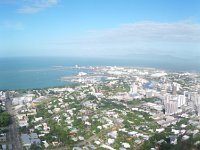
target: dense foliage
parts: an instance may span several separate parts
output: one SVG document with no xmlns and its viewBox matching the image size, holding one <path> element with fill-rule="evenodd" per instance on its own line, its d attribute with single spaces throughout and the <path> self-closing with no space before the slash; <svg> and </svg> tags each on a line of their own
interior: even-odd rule
<svg viewBox="0 0 200 150">
<path fill-rule="evenodd" d="M 4 127 L 9 125 L 10 121 L 10 115 L 6 112 L 0 112 L 0 127 Z"/>
</svg>

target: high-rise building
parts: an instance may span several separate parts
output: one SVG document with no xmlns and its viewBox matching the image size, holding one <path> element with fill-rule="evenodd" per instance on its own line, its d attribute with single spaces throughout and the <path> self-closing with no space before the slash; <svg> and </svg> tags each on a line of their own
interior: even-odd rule
<svg viewBox="0 0 200 150">
<path fill-rule="evenodd" d="M 199 96 L 197 92 L 189 92 L 188 95 L 188 99 L 192 101 L 195 105 L 199 105 L 200 103 L 199 104 L 200 101 L 198 99 Z"/>
<path fill-rule="evenodd" d="M 173 100 L 169 100 L 165 105 L 165 113 L 168 114 L 175 114 L 178 110 L 178 105 L 177 101 Z"/>
<path fill-rule="evenodd" d="M 186 105 L 186 99 L 185 94 L 183 95 L 171 95 L 167 94 L 166 96 L 165 94 L 164 102 L 164 106 L 166 104 L 171 100 L 176 101 L 177 102 L 177 106 L 180 107 L 184 105 Z"/>
<path fill-rule="evenodd" d="M 177 95 L 177 89 L 175 85 L 173 83 L 172 88 L 172 95 Z"/>
<path fill-rule="evenodd" d="M 138 86 L 134 83 L 133 83 L 130 88 L 130 94 L 137 94 L 138 90 Z"/>
<path fill-rule="evenodd" d="M 171 95 L 170 94 L 166 94 L 164 97 L 164 101 L 163 102 L 165 106 L 167 102 L 168 103 L 171 98 Z"/>
<path fill-rule="evenodd" d="M 180 107 L 186 104 L 185 95 L 178 95 L 177 97 L 178 103 L 178 107 Z"/>
</svg>

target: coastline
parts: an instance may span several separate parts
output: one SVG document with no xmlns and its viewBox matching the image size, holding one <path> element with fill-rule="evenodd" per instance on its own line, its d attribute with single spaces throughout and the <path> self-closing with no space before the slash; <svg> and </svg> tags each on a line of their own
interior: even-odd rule
<svg viewBox="0 0 200 150">
<path fill-rule="evenodd" d="M 59 86 L 55 81 L 55 84 L 48 86 L 26 87 L 22 87 L 12 88 L 14 87 L 8 88 L 0 88 L 1 91 L 20 91 L 35 90 L 39 90 L 53 88 L 62 88 L 72 86 L 78 84 L 72 80 L 78 80 L 81 76 L 78 75 L 78 73 L 82 71 L 86 71 L 88 73 L 87 77 L 101 77 L 101 75 L 98 76 L 96 73 L 96 75 L 92 73 L 92 71 L 96 72 L 97 70 L 101 72 L 101 68 L 102 69 L 109 67 L 118 68 L 123 68 L 128 69 L 128 68 L 132 69 L 145 70 L 153 71 L 157 70 L 158 71 L 162 71 L 170 73 L 199 73 L 199 71 L 177 71 L 165 69 L 149 67 L 144 67 L 126 66 L 83 66 L 79 67 L 71 66 L 52 66 L 54 72 L 61 71 L 72 70 L 71 74 L 59 76 L 59 78 L 54 79 L 59 82 Z M 75 70 L 77 71 L 73 72 Z"/>
<path fill-rule="evenodd" d="M 96 67 L 98 66 L 102 67 L 109 66 L 130 67 L 138 69 L 153 69 L 164 70 L 170 72 L 189 72 L 193 73 L 200 72 L 200 68 L 198 63 L 193 65 L 190 64 L 190 62 L 186 61 L 184 63 L 177 60 L 177 63 L 175 60 L 167 62 L 166 60 L 156 62 L 157 60 L 153 60 L 136 58 L 132 59 L 129 58 L 126 60 L 122 58 L 120 59 L 97 58 L 99 59 L 91 58 L 80 58 L 54 57 L 30 57 L 25 58 L 25 57 L 20 58 L 16 58 L 0 58 L 0 90 L 5 90 L 28 89 L 34 89 L 43 88 L 64 86 L 69 85 L 69 83 L 61 81 L 61 78 L 67 76 L 73 76 L 78 74 L 78 72 L 89 69 L 90 66 Z"/>
</svg>

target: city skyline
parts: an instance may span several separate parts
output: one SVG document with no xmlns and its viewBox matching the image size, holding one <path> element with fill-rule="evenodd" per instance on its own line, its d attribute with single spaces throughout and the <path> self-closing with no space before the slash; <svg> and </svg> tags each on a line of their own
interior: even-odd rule
<svg viewBox="0 0 200 150">
<path fill-rule="evenodd" d="M 200 19 L 200 12 L 198 8 L 200 2 L 196 0 L 189 1 L 187 0 L 151 1 L 139 0 L 116 1 L 112 0 L 108 1 L 97 1 L 86 0 L 83 2 L 79 0 L 75 1 L 53 0 L 2 0 L 0 3 L 0 40 L 1 44 L 0 49 L 0 57 L 30 56 L 49 56 L 104 57 L 111 58 L 125 57 L 130 57 L 137 55 L 147 55 L 168 56 L 183 59 L 190 57 L 195 58 L 200 55 Z"/>
</svg>

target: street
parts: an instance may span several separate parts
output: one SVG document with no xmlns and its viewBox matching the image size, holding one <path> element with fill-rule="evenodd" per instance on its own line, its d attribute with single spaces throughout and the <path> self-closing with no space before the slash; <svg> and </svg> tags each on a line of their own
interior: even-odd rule
<svg viewBox="0 0 200 150">
<path fill-rule="evenodd" d="M 14 111 L 12 109 L 12 103 L 9 97 L 6 100 L 6 106 L 7 110 L 11 116 L 11 124 L 10 124 L 8 129 L 9 129 L 7 136 L 9 145 L 10 145 L 9 148 L 9 150 L 21 150 L 23 149 L 21 143 L 20 139 L 19 132 L 15 117 Z"/>
</svg>

